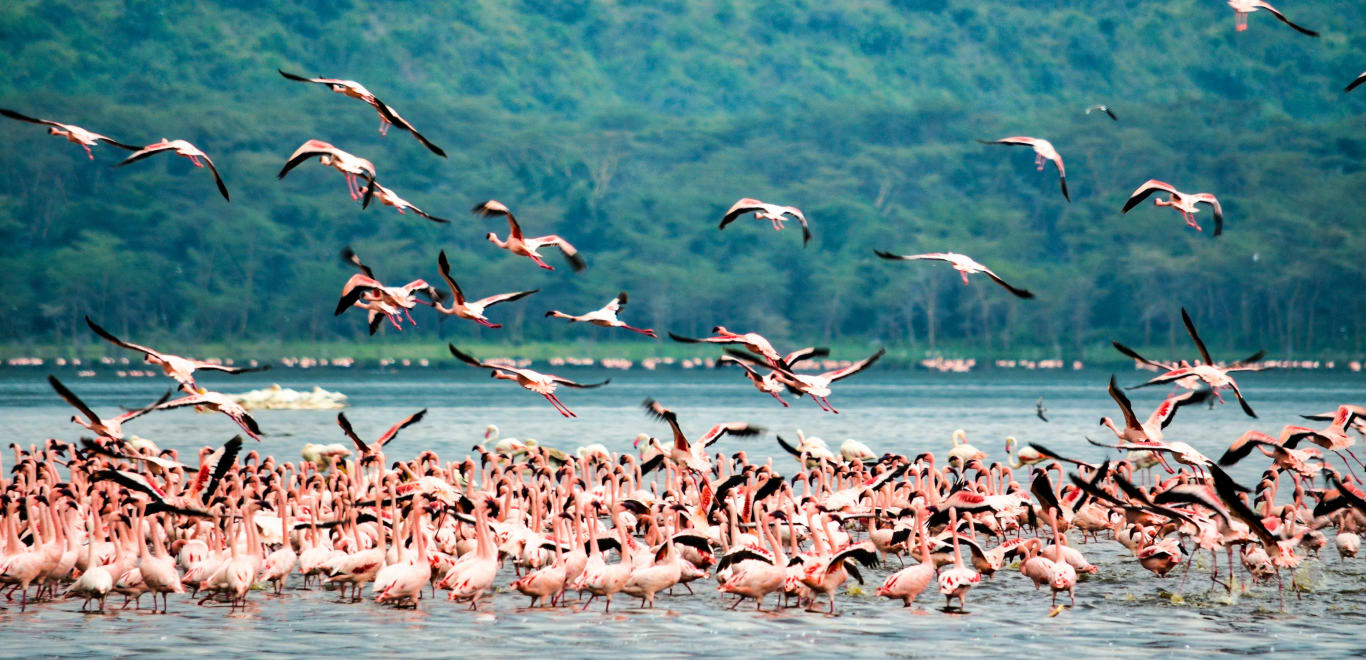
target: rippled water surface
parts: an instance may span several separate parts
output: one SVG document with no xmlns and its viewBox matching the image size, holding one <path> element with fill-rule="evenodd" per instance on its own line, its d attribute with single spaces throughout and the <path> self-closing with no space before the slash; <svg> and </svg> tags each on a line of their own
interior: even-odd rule
<svg viewBox="0 0 1366 660">
<path fill-rule="evenodd" d="M 791 609 L 778 612 L 730 611 L 710 580 L 659 598 L 655 610 L 637 610 L 630 598 L 618 596 L 611 613 L 526 608 L 527 598 L 504 589 L 475 613 L 441 598 L 423 600 L 418 611 L 388 609 L 369 602 L 337 604 L 334 592 L 302 589 L 297 577 L 282 597 L 255 591 L 245 612 L 195 605 L 189 597 L 172 598 L 168 616 L 129 610 L 83 615 L 77 602 L 44 603 L 21 613 L 8 602 L 0 613 L 0 654 L 324 654 L 361 653 L 486 656 L 525 653 L 584 656 L 615 652 L 637 656 L 699 653 L 724 656 L 788 653 L 808 655 L 992 655 L 999 649 L 1030 656 L 1068 654 L 1135 656 L 1186 650 L 1243 653 L 1294 651 L 1322 657 L 1360 653 L 1365 625 L 1366 563 L 1338 559 L 1330 546 L 1303 570 L 1313 591 L 1298 599 L 1287 590 L 1286 610 L 1280 611 L 1275 587 L 1256 587 L 1229 602 L 1220 586 L 1208 592 L 1210 555 L 1197 557 L 1182 598 L 1172 599 L 1182 576 L 1155 579 L 1113 540 L 1077 546 L 1101 571 L 1078 586 L 1076 608 L 1049 619 L 1049 596 L 1015 571 L 1003 571 L 971 591 L 966 614 L 944 614 L 942 596 L 927 591 L 910 611 L 871 595 L 893 567 L 868 570 L 863 593 L 841 593 L 834 617 Z M 775 458 L 781 471 L 790 474 L 797 466 L 772 440 L 774 432 L 791 437 L 798 427 L 834 445 L 855 436 L 879 451 L 944 453 L 957 427 L 994 460 L 1004 460 L 1002 441 L 1007 434 L 1084 458 L 1103 459 L 1106 450 L 1087 445 L 1083 438 L 1112 439 L 1095 421 L 1118 412 L 1103 390 L 1108 372 L 998 372 L 967 374 L 877 371 L 840 383 L 831 399 L 842 415 L 823 414 L 807 399 L 786 410 L 733 373 L 566 370 L 563 374 L 583 381 L 611 375 L 612 385 L 598 390 L 563 392 L 564 401 L 580 418 L 565 421 L 538 397 L 472 369 L 400 371 L 293 370 L 203 379 L 210 388 L 233 392 L 279 383 L 299 390 L 318 385 L 350 395 L 348 415 L 362 436 L 372 436 L 419 407 L 431 410 L 423 422 L 404 431 L 388 453 L 403 457 L 431 448 L 445 458 L 461 457 L 479 440 L 487 423 L 498 423 L 504 434 L 569 449 L 594 441 L 625 452 L 637 431 L 663 435 L 668 428 L 645 417 L 638 404 L 648 395 L 677 410 L 686 433 L 697 434 L 716 421 L 747 420 L 771 429 L 762 439 L 726 439 L 714 449 Z M 1260 419 L 1246 419 L 1236 405 L 1183 410 L 1166 433 L 1214 456 L 1248 427 L 1274 433 L 1299 415 L 1366 399 L 1366 377 L 1354 373 L 1266 373 L 1239 378 Z M 50 437 L 75 440 L 78 429 L 66 421 L 73 412 L 44 383 L 45 370 L 0 370 L 0 429 L 9 440 L 26 444 Z M 192 455 L 199 445 L 221 443 L 237 431 L 227 418 L 182 410 L 159 413 L 131 422 L 129 431 Z M 345 442 L 330 411 L 265 411 L 257 417 L 268 436 L 256 450 L 293 459 L 304 442 Z M 81 378 L 59 372 L 64 381 L 99 412 L 148 403 L 165 391 L 167 379 Z M 1131 392 L 1141 417 L 1167 392 L 1162 388 Z M 1248 459 L 1233 474 L 1250 484 L 1267 461 Z M 1034 418 L 1034 401 L 1043 395 L 1051 424 Z M 1138 383 L 1141 374 L 1125 371 L 1120 382 Z M 514 578 L 508 566 L 497 583 L 504 586 Z"/>
</svg>

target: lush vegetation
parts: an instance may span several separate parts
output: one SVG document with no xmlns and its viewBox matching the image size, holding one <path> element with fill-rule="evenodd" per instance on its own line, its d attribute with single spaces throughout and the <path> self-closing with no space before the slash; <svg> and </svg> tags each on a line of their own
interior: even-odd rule
<svg viewBox="0 0 1366 660">
<path fill-rule="evenodd" d="M 0 124 L 0 268 L 8 277 L 0 328 L 11 352 L 94 339 L 79 320 L 85 313 L 144 343 L 396 342 L 552 342 L 631 339 L 541 318 L 547 308 L 586 312 L 624 288 L 633 298 L 623 317 L 637 325 L 697 335 L 719 322 L 789 342 L 885 343 L 914 354 L 937 350 L 1063 357 L 1093 354 L 1112 336 L 1140 346 L 1186 346 L 1176 309 L 1188 306 L 1219 357 L 1232 359 L 1264 345 L 1275 355 L 1361 355 L 1366 337 L 1366 218 L 1357 199 L 1366 185 L 1366 90 L 1343 96 L 1342 87 L 1366 67 L 1366 3 L 1281 2 L 1281 11 L 1324 35 L 1308 39 L 1260 12 L 1241 34 L 1221 1 L 895 0 L 830 3 L 795 0 L 550 0 L 387 3 L 305 0 L 225 3 L 13 0 L 0 6 L 0 107 L 76 124 L 132 144 L 186 138 L 212 155 L 234 196 L 224 204 L 206 173 L 170 155 L 111 170 L 127 152 L 102 145 L 92 163 L 81 150 L 18 121 Z M 492 310 L 503 331 L 418 316 L 421 327 L 367 339 L 361 312 L 331 316 L 347 270 L 336 255 L 348 243 L 389 283 L 437 278 L 436 252 L 444 248 L 465 291 L 475 296 L 537 286 L 540 295 Z M 313 137 L 375 161 L 382 183 L 429 212 L 456 221 L 445 227 L 377 205 L 362 213 L 334 171 L 308 164 L 280 182 L 274 175 L 294 148 Z M 543 271 L 486 243 L 484 233 L 507 226 L 466 214 L 470 206 L 489 197 L 509 203 L 531 234 L 559 233 L 577 244 L 590 261 L 587 272 Z M 1129 192 L 1149 177 L 1220 196 L 1228 220 L 1223 237 L 1188 230 L 1174 211 L 1145 205 L 1123 217 L 1118 212 Z M 360 102 L 281 78 L 274 70 L 361 80 L 451 155 L 441 160 L 399 130 L 379 137 L 375 113 Z M 883 262 L 874 248 L 898 252 L 953 250 L 972 255 L 1039 297 L 1020 302 L 983 279 L 965 288 L 946 264 Z M 717 232 L 722 211 L 743 195 L 802 207 L 816 237 L 804 251 L 796 227 L 780 234 L 749 218 Z M 1028 149 L 984 147 L 973 140 L 1008 135 L 1048 137 L 1067 161 L 1072 203 L 1063 202 L 1052 169 L 1036 173 Z M 1120 121 L 1082 113 L 1092 103 L 1109 103 Z"/>
</svg>

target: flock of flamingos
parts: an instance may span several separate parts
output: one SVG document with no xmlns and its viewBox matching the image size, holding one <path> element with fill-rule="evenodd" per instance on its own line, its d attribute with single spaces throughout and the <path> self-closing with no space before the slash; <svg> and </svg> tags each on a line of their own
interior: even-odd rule
<svg viewBox="0 0 1366 660">
<path fill-rule="evenodd" d="M 1211 580 L 1231 593 L 1274 580 L 1283 593 L 1283 574 L 1326 545 L 1330 527 L 1342 558 L 1356 556 L 1366 512 L 1352 447 L 1366 431 L 1366 409 L 1348 403 L 1311 416 L 1314 426 L 1287 425 L 1277 437 L 1248 430 L 1215 459 L 1163 435 L 1182 407 L 1232 395 L 1248 416 L 1256 415 L 1231 373 L 1258 368 L 1262 353 L 1230 364 L 1213 360 L 1186 311 L 1181 311 L 1196 354 L 1171 361 L 1151 360 L 1116 342 L 1118 351 L 1160 372 L 1144 385 L 1173 385 L 1172 393 L 1145 418 L 1111 377 L 1108 389 L 1121 417 L 1103 418 L 1124 458 L 1095 464 L 1036 445 L 1007 445 L 1008 462 L 992 462 L 959 433 L 947 455 L 879 453 L 852 439 L 834 450 L 818 438 L 776 439 L 795 461 L 795 471 L 720 451 L 717 442 L 767 433 L 741 420 L 696 427 L 687 414 L 647 398 L 642 419 L 668 426 L 670 440 L 639 434 L 636 453 L 616 455 L 597 443 L 569 452 L 497 436 L 496 427 L 461 461 L 391 449 L 403 429 L 424 419 L 425 409 L 365 439 L 341 412 L 336 421 L 352 445 L 311 445 L 298 463 L 241 450 L 264 431 L 246 408 L 196 383 L 196 372 L 244 370 L 172 355 L 116 337 L 87 316 L 92 333 L 160 368 L 181 390 L 135 410 L 102 417 L 53 375 L 49 384 L 79 413 L 71 419 L 89 433 L 74 443 L 54 439 L 15 450 L 15 465 L 0 478 L 4 508 L 0 577 L 19 606 L 72 597 L 103 612 L 111 594 L 166 612 L 171 594 L 245 607 L 255 585 L 268 584 L 277 593 L 318 583 L 356 601 L 368 586 L 375 602 L 413 607 L 440 591 L 474 609 L 491 596 L 504 563 L 516 568 L 512 588 L 544 606 L 610 606 L 619 593 L 646 606 L 708 578 L 740 602 L 834 610 L 845 583 L 897 561 L 875 593 L 908 606 L 931 588 L 962 609 L 974 584 L 998 571 L 1017 569 L 1051 597 L 1054 615 L 1074 601 L 1078 575 L 1098 570 L 1068 538 L 1111 538 L 1160 579 L 1181 568 L 1183 585 L 1196 552 L 1213 557 Z M 530 289 L 471 299 L 457 286 L 444 251 L 436 260 L 445 291 L 422 280 L 388 286 L 349 248 L 342 255 L 357 271 L 345 284 L 335 312 L 364 309 L 372 332 L 386 322 L 401 330 L 417 303 L 495 329 L 487 308 L 537 293 Z M 783 395 L 806 396 L 833 414 L 832 386 L 874 364 L 883 350 L 834 372 L 801 372 L 799 363 L 829 352 L 816 346 L 782 353 L 758 333 L 734 332 L 718 325 L 711 336 L 673 340 L 717 344 L 720 358 L 786 407 Z M 125 425 L 147 414 L 181 407 L 223 413 L 243 431 L 220 447 L 204 447 L 193 460 L 126 433 Z M 343 173 L 351 200 L 380 203 L 445 224 L 378 183 L 374 164 L 319 140 L 309 140 L 290 156 L 278 177 L 313 159 Z M 40 124 L 89 151 L 101 143 L 134 151 L 120 166 L 169 151 L 209 169 L 224 199 L 230 192 L 209 156 L 184 140 L 165 140 L 140 148 L 73 126 L 0 109 L 7 117 Z M 510 233 L 490 242 L 550 270 L 539 250 L 557 248 L 577 271 L 588 265 L 575 247 L 559 235 L 528 237 L 508 206 L 490 199 L 473 212 L 507 220 Z M 450 345 L 453 357 L 542 396 L 564 416 L 574 417 L 555 390 L 598 386 L 478 358 Z M 288 80 L 321 85 L 375 107 L 382 132 L 398 126 L 439 156 L 445 153 L 358 82 L 280 73 Z M 1223 228 L 1223 211 L 1213 194 L 1188 194 L 1152 179 L 1135 190 L 1123 211 L 1157 193 L 1194 228 L 1198 203 L 1212 207 L 1216 236 Z M 724 215 L 720 228 L 748 214 L 779 229 L 791 217 L 811 236 L 807 219 L 798 208 L 742 199 Z M 902 256 L 878 250 L 883 259 L 946 260 L 963 275 L 984 274 L 1021 299 L 1033 296 L 969 257 L 951 252 Z M 551 310 L 548 317 L 657 336 L 617 318 L 629 298 L 622 292 L 600 309 L 580 315 Z M 1028 146 L 1057 168 L 1063 196 L 1068 195 L 1062 158 L 1047 140 L 1010 136 L 991 144 Z M 1256 485 L 1239 485 L 1223 469 L 1255 455 L 1270 461 Z M 1300 32 L 1315 35 L 1258 0 L 1230 0 L 1243 30 L 1249 13 L 1263 9 Z M 1276 497 L 1287 482 L 1294 496 Z"/>
</svg>

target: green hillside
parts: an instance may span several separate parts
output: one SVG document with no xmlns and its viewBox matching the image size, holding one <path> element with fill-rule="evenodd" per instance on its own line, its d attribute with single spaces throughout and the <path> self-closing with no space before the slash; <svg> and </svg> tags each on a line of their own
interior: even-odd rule
<svg viewBox="0 0 1366 660">
<path fill-rule="evenodd" d="M 1342 88 L 1366 67 L 1366 3 L 1282 2 L 1279 9 L 1323 36 L 1309 39 L 1261 12 L 1239 33 L 1221 1 L 981 2 L 952 0 L 813 2 L 709 1 L 201 2 L 13 1 L 0 6 L 0 107 L 75 124 L 136 145 L 183 137 L 211 154 L 233 195 L 225 204 L 208 175 L 181 158 L 161 156 L 113 170 L 127 152 L 101 145 L 94 157 L 28 123 L 0 122 L 0 267 L 9 283 L 0 325 L 10 351 L 93 338 L 80 319 L 86 313 L 143 342 L 396 341 L 392 335 L 366 338 L 363 313 L 331 314 L 348 271 L 336 254 L 350 244 L 386 283 L 438 279 L 436 253 L 444 248 L 467 295 L 540 287 L 541 294 L 490 310 L 502 331 L 436 319 L 422 308 L 403 339 L 550 342 L 624 338 L 541 318 L 546 309 L 585 312 L 628 290 L 627 322 L 688 335 L 718 323 L 792 342 L 884 343 L 915 352 L 947 347 L 984 354 L 1030 350 L 1063 357 L 1092 353 L 1113 337 L 1138 346 L 1187 347 L 1176 310 L 1188 306 L 1216 353 L 1231 359 L 1264 345 L 1276 357 L 1362 354 L 1366 331 L 1366 218 L 1357 199 L 1366 187 L 1366 89 L 1344 96 Z M 314 137 L 374 161 L 382 183 L 451 226 L 351 203 L 338 173 L 309 163 L 279 181 L 274 176 L 297 145 Z M 467 211 L 489 197 L 509 204 L 532 235 L 558 233 L 581 248 L 591 268 L 575 275 L 552 253 L 553 273 L 492 247 L 483 234 L 508 228 Z M 1175 211 L 1146 204 L 1122 217 L 1124 198 L 1148 177 L 1220 196 L 1227 221 L 1223 236 L 1188 229 Z M 360 80 L 450 155 L 439 159 L 398 129 L 381 138 L 376 113 L 359 101 L 281 78 L 275 70 Z M 965 287 L 946 264 L 884 262 L 872 250 L 966 252 L 1039 297 L 1021 302 L 982 278 Z M 742 196 L 801 207 L 816 236 L 805 250 L 795 224 L 781 234 L 748 217 L 718 233 L 724 209 Z M 1066 159 L 1072 202 L 1062 200 L 1052 166 L 1040 174 L 1028 149 L 981 146 L 975 138 L 1047 137 Z M 1110 104 L 1120 121 L 1082 111 L 1094 102 Z"/>
</svg>

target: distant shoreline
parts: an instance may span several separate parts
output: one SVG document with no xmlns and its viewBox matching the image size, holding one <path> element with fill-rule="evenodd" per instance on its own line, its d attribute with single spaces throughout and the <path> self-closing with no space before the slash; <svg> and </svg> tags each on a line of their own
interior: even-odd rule
<svg viewBox="0 0 1366 660">
<path fill-rule="evenodd" d="M 172 342 L 152 344 L 162 350 L 242 366 L 250 365 L 252 360 L 279 368 L 461 367 L 450 355 L 444 341 L 359 342 L 319 341 L 212 343 L 189 347 Z M 580 366 L 616 368 L 709 368 L 721 349 L 668 342 L 576 342 L 483 343 L 451 340 L 456 346 L 483 359 L 504 360 L 562 368 Z M 1133 362 L 1117 354 L 1107 344 L 1086 349 L 1081 357 L 1059 357 L 1055 350 L 1033 347 L 983 352 L 953 346 L 934 351 L 890 346 L 878 367 L 938 371 L 978 371 L 998 369 L 1069 370 L 1103 367 L 1121 369 L 1132 368 Z M 85 343 L 77 345 L 0 345 L 0 369 L 21 369 L 34 367 L 136 370 L 146 367 L 137 354 L 103 344 Z M 1286 359 L 1274 355 L 1268 362 L 1277 369 L 1316 369 L 1358 372 L 1366 368 L 1366 356 L 1317 354 Z M 823 369 L 865 357 L 877 347 L 868 343 L 830 343 L 831 355 Z M 1165 355 L 1166 348 L 1147 348 L 1144 354 Z"/>
</svg>

